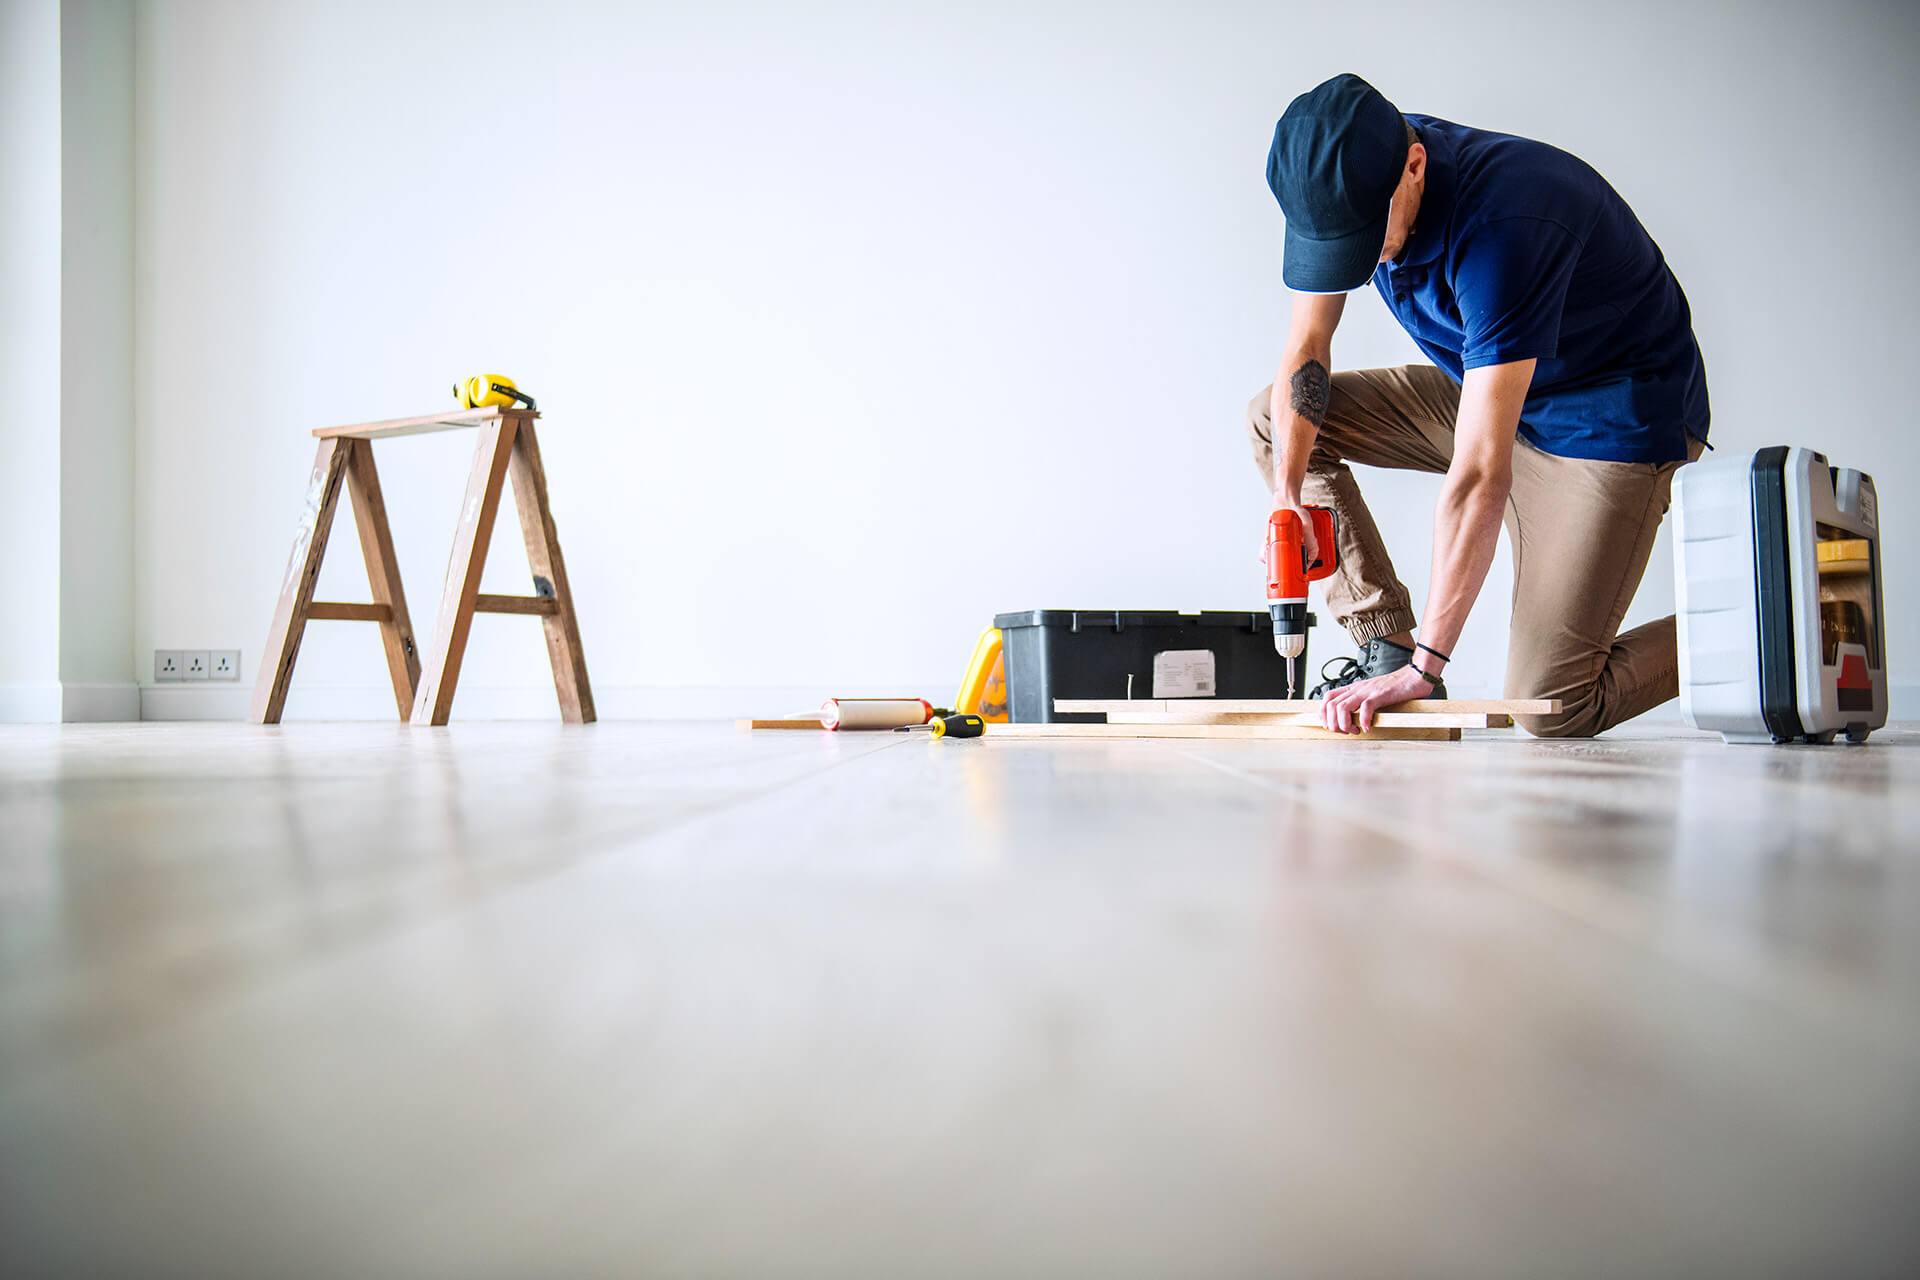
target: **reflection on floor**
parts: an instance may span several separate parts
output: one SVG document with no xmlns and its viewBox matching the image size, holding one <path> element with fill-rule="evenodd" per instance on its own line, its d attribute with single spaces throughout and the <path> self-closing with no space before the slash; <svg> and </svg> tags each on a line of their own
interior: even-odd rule
<svg viewBox="0 0 1920 1280">
<path fill-rule="evenodd" d="M 0 729 L 0 1273 L 29 1275 L 1453 1275 L 1920 1274 L 1920 733 L 1888 731 L 1863 748 L 1731 748 L 1705 736 L 1653 728 L 1575 744 L 1471 732 L 1462 744 L 931 742 L 891 735 L 743 734 L 718 726 L 147 725 Z"/>
</svg>

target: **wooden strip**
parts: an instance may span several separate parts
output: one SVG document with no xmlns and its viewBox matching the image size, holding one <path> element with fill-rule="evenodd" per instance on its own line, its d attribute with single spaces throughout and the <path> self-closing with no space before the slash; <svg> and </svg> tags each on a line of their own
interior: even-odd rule
<svg viewBox="0 0 1920 1280">
<path fill-rule="evenodd" d="M 413 704 L 411 722 L 418 726 L 446 725 L 469 633 L 474 605 L 518 423 L 517 417 L 505 414 L 482 426 L 476 446 L 441 598 L 433 642 Z"/>
<path fill-rule="evenodd" d="M 552 597 L 480 594 L 475 597 L 474 612 L 525 615 L 552 615 L 558 613 L 558 602 Z"/>
<path fill-rule="evenodd" d="M 1166 724 L 1170 723 L 1227 724 L 1316 727 L 1321 724 L 1319 712 L 1272 715 L 1256 714 L 1210 714 L 1197 709 L 1168 712 L 1108 712 L 1106 721 L 1111 724 Z M 1410 713 L 1402 711 L 1377 712 L 1373 721 L 1378 727 L 1483 728 L 1507 727 L 1511 718 L 1490 713 Z"/>
<path fill-rule="evenodd" d="M 420 663 L 370 441 L 356 438 L 351 444 L 346 481 L 351 499 L 371 593 L 375 603 L 386 615 L 377 619 L 399 716 L 404 722 L 409 716 L 419 679 Z"/>
<path fill-rule="evenodd" d="M 384 604 L 352 602 L 312 602 L 305 611 L 308 620 L 337 620 L 388 623 L 392 617 L 390 607 Z"/>
<path fill-rule="evenodd" d="M 1056 713 L 1162 712 L 1202 706 L 1214 714 L 1276 714 L 1317 712 L 1322 700 L 1166 699 L 1134 699 L 1090 700 L 1056 699 L 1053 706 Z M 1391 711 L 1412 714 L 1483 713 L 1509 715 L 1531 714 L 1546 715 L 1559 713 L 1562 706 L 1561 700 L 1445 699 L 1422 699 L 1395 705 Z"/>
<path fill-rule="evenodd" d="M 1460 741 L 1461 729 L 1450 727 L 1418 727 L 1378 728 L 1365 734 L 1337 734 L 1323 729 L 1293 726 L 1172 723 L 1154 724 L 993 724 L 986 727 L 985 736 L 994 738 L 1055 739 L 1173 738 L 1217 740 L 1378 741 Z"/>
<path fill-rule="evenodd" d="M 573 600 L 549 500 L 547 484 L 532 421 L 522 422 L 513 446 L 511 464 L 516 508 L 537 593 L 553 599 L 556 609 L 544 618 L 543 627 L 562 717 L 566 723 L 592 723 L 597 719 Z"/>
<path fill-rule="evenodd" d="M 313 430 L 313 436 L 320 439 L 341 438 L 376 439 L 458 429 L 485 424 L 506 417 L 520 422 L 539 417 L 536 412 L 518 408 L 491 407 L 320 428 Z"/>
<path fill-rule="evenodd" d="M 262 650 L 263 656 L 249 710 L 249 720 L 254 723 L 279 724 L 328 538 L 348 453 L 347 447 L 334 439 L 320 441 L 270 631 Z"/>
<path fill-rule="evenodd" d="M 743 730 L 806 730 L 825 731 L 820 720 L 816 718 L 810 719 L 741 719 L 736 721 L 736 727 Z"/>
</svg>

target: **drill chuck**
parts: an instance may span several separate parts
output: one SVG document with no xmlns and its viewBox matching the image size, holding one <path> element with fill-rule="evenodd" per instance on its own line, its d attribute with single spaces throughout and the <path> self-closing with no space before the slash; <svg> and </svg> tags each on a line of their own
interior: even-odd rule
<svg viewBox="0 0 1920 1280">
<path fill-rule="evenodd" d="M 1273 622 L 1275 648 L 1280 657 L 1297 658 L 1304 653 L 1307 630 L 1315 621 L 1314 617 L 1306 608 L 1305 601 L 1271 601 L 1269 606 Z"/>
</svg>

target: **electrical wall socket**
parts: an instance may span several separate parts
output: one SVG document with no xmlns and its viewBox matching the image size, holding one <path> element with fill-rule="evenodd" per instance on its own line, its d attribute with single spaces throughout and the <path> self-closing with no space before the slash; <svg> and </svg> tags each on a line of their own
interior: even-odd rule
<svg viewBox="0 0 1920 1280">
<path fill-rule="evenodd" d="M 241 654 L 239 650 L 163 650 L 155 650 L 154 681 L 159 682 L 214 680 L 237 681 L 240 677 L 239 671 Z"/>
</svg>

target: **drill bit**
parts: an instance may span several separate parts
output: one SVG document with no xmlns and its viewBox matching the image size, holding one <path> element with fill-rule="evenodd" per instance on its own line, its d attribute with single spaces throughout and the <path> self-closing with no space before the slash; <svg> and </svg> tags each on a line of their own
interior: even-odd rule
<svg viewBox="0 0 1920 1280">
<path fill-rule="evenodd" d="M 1286 629 L 1290 624 L 1276 617 L 1275 650 L 1286 662 L 1287 672 L 1288 700 L 1295 697 L 1298 660 L 1303 656 L 1305 648 L 1304 622 L 1299 632 Z"/>
</svg>

